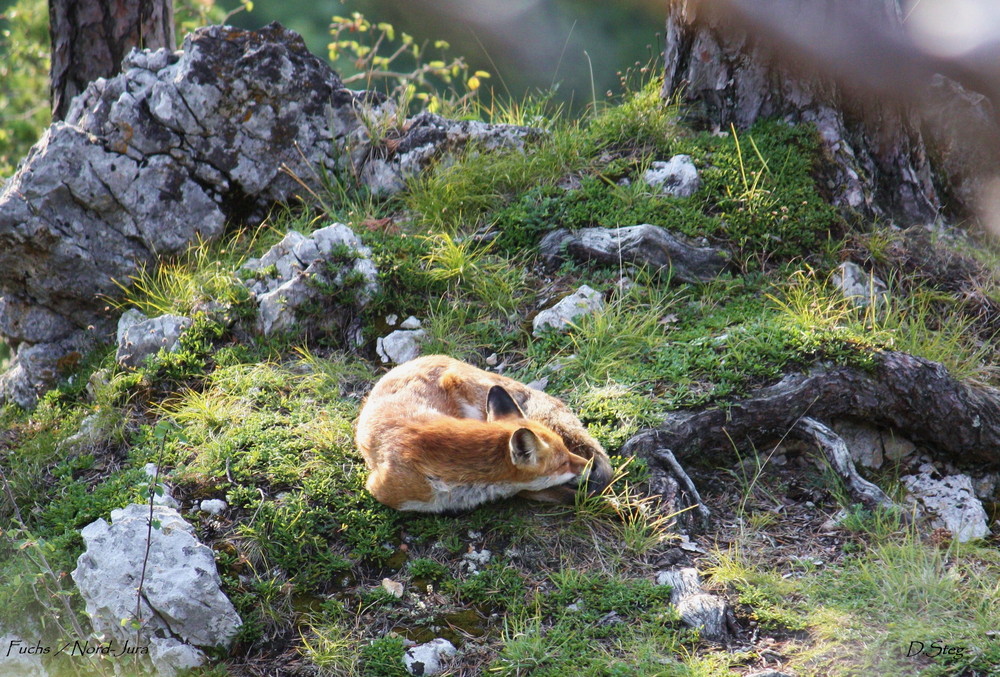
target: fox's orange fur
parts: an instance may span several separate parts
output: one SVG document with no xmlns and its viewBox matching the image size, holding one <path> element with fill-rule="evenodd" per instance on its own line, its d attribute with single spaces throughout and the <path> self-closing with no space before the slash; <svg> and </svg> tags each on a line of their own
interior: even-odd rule
<svg viewBox="0 0 1000 677">
<path fill-rule="evenodd" d="M 418 358 L 392 369 L 375 386 L 361 409 L 355 438 L 370 471 L 367 487 L 379 501 L 401 510 L 441 511 L 470 508 L 485 501 L 520 493 L 539 500 L 571 502 L 577 481 L 587 479 L 589 489 L 598 491 L 609 483 L 611 471 L 606 453 L 562 402 L 511 379 L 479 369 L 449 357 L 437 355 Z"/>
</svg>

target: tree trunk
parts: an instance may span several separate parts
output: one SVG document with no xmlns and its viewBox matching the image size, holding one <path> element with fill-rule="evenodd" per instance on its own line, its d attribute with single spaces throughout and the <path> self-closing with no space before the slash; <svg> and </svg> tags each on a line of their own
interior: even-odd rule
<svg viewBox="0 0 1000 677">
<path fill-rule="evenodd" d="M 82 92 L 90 82 L 100 77 L 110 77 L 118 73 L 124 56 L 134 47 L 153 49 L 164 47 L 173 50 L 175 46 L 172 0 L 49 0 L 51 48 L 51 101 L 54 121 L 64 119 L 74 96 Z"/>
<path fill-rule="evenodd" d="M 889 64 L 885 54 L 876 53 L 876 64 L 862 56 L 852 63 L 850 56 L 858 57 L 855 42 L 884 40 L 889 48 L 902 23 L 900 0 L 864 0 L 857 4 L 834 0 L 798 0 L 752 6 L 748 3 L 689 0 L 670 0 L 666 27 L 664 99 L 680 99 L 695 120 L 707 128 L 744 130 L 761 117 L 782 117 L 794 123 L 815 123 L 831 161 L 825 187 L 835 205 L 865 217 L 886 216 L 907 225 L 934 219 L 941 204 L 913 103 L 871 99 L 872 88 L 892 92 L 890 81 L 899 83 L 898 73 L 907 66 Z M 865 21 L 829 26 L 831 34 L 808 35 L 822 25 L 821 18 L 851 4 L 853 12 L 866 8 Z M 768 19 L 787 19 L 793 23 L 803 15 L 815 20 L 789 27 L 773 26 L 776 40 L 765 42 L 769 20 L 762 17 L 769 7 L 775 12 Z M 760 13 L 748 19 L 731 10 L 745 6 Z M 857 26 L 864 26 L 871 36 L 837 35 L 852 33 Z M 780 44 L 781 38 L 799 39 L 800 45 Z"/>
</svg>

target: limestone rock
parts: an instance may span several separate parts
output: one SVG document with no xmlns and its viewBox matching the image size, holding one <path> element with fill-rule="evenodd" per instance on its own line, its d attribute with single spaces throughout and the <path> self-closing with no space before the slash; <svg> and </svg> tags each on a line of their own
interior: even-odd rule
<svg viewBox="0 0 1000 677">
<path fill-rule="evenodd" d="M 386 336 L 377 338 L 376 350 L 383 363 L 400 364 L 416 358 L 421 354 L 421 342 L 426 336 L 426 331 L 422 329 L 408 330 L 401 329 L 392 332 Z"/>
<path fill-rule="evenodd" d="M 886 302 L 888 295 L 888 289 L 884 282 L 872 274 L 867 273 L 863 268 L 852 262 L 848 261 L 839 265 L 831 277 L 832 282 L 842 293 L 845 297 L 859 307 L 864 307 L 873 302 L 879 305 Z"/>
<path fill-rule="evenodd" d="M 23 408 L 30 409 L 36 405 L 38 394 L 49 388 L 66 368 L 75 364 L 83 357 L 83 353 L 94 345 L 93 336 L 88 331 L 78 335 L 74 335 L 51 342 L 31 343 L 25 342 L 15 345 L 8 370 L 0 376 L 0 403 L 6 400 L 11 401 Z"/>
<path fill-rule="evenodd" d="M 316 231 L 308 237 L 292 230 L 260 259 L 250 259 L 243 268 L 254 276 L 246 283 L 259 306 L 257 327 L 266 335 L 295 328 L 308 332 L 338 330 L 345 333 L 356 322 L 358 312 L 377 290 L 377 272 L 370 258 L 370 252 L 347 225 L 336 223 Z"/>
<path fill-rule="evenodd" d="M 64 122 L 56 122 L 44 134 L 0 192 L 0 334 L 15 350 L 9 370 L 0 377 L 0 401 L 11 400 L 30 409 L 39 393 L 52 385 L 63 365 L 112 337 L 115 319 L 107 300 L 121 297 L 119 283 L 134 278 L 143 267 L 153 267 L 160 257 L 181 253 L 196 239 L 210 240 L 222 234 L 227 220 L 240 221 L 263 214 L 274 202 L 286 202 L 308 191 L 321 192 L 323 175 L 358 175 L 375 194 L 400 191 L 407 177 L 472 141 L 480 152 L 520 146 L 543 133 L 530 128 L 450 120 L 427 113 L 399 122 L 394 104 L 379 93 L 348 90 L 324 61 L 310 54 L 300 36 L 274 23 L 257 31 L 210 25 L 187 36 L 180 51 L 134 51 L 126 57 L 119 76 L 96 80 L 74 100 Z M 305 294 L 301 280 L 292 279 L 290 288 L 276 295 L 261 324 L 267 332 L 286 327 L 290 315 L 277 307 L 281 300 Z"/>
<path fill-rule="evenodd" d="M 120 346 L 124 344 L 127 331 L 133 326 L 150 318 L 136 308 L 129 308 L 121 315 L 117 323 L 116 338 L 116 345 Z"/>
<path fill-rule="evenodd" d="M 697 170 L 689 155 L 675 155 L 668 162 L 656 161 L 643 173 L 643 180 L 652 187 L 659 188 L 663 194 L 678 197 L 689 197 L 695 193 L 700 186 L 700 178 Z"/>
<path fill-rule="evenodd" d="M 162 349 L 172 353 L 178 349 L 180 336 L 193 322 L 190 318 L 174 315 L 163 315 L 155 318 L 131 322 L 136 319 L 133 315 L 123 332 L 119 327 L 120 342 L 117 349 L 116 358 L 119 364 L 133 368 L 141 366 L 148 357 L 155 355 Z"/>
<path fill-rule="evenodd" d="M 560 229 L 548 233 L 539 243 L 540 253 L 548 266 L 555 267 L 567 257 L 579 261 L 596 261 L 600 263 L 616 265 L 623 262 L 647 266 L 654 270 L 669 268 L 673 276 L 684 282 L 706 282 L 719 276 L 727 267 L 729 255 L 722 249 L 697 245 L 688 239 L 654 225 L 643 224 L 635 226 L 616 228 L 586 228 L 575 231 Z"/>
<path fill-rule="evenodd" d="M 238 218 L 303 191 L 293 175 L 318 190 L 320 166 L 335 172 L 341 155 L 334 145 L 360 126 L 357 110 L 382 102 L 378 95 L 350 92 L 322 60 L 312 56 L 298 35 L 274 24 L 255 32 L 212 25 L 188 35 L 181 51 L 133 51 L 124 61 L 120 76 L 95 81 L 74 101 L 64 122 L 57 122 L 47 130 L 0 193 L 0 334 L 17 347 L 11 369 L 0 381 L 0 397 L 30 408 L 38 393 L 51 385 L 58 373 L 57 363 L 72 353 L 82 353 L 112 335 L 114 319 L 106 299 L 122 295 L 116 283 L 128 280 L 162 256 L 182 253 L 195 238 L 212 239 L 221 233 L 228 218 Z"/>
<path fill-rule="evenodd" d="M 949 530 L 959 542 L 986 537 L 989 533 L 987 516 L 982 504 L 975 495 L 972 482 L 969 476 L 962 474 L 936 479 L 927 471 L 914 475 L 904 475 L 901 479 L 909 494 L 908 500 L 918 506 L 921 510 L 930 514 L 932 525 L 937 528 L 943 527 Z"/>
<path fill-rule="evenodd" d="M 560 331 L 567 329 L 569 325 L 580 317 L 604 308 L 604 299 L 602 294 L 587 285 L 582 285 L 577 291 L 570 295 L 565 297 L 553 306 L 538 313 L 533 320 L 533 335 L 539 337 L 546 329 L 553 329 Z"/>
<path fill-rule="evenodd" d="M 457 650 L 451 642 L 442 638 L 438 638 L 429 642 L 409 648 L 405 653 L 403 659 L 406 669 L 411 675 L 420 676 L 428 676 L 440 674 L 444 670 L 447 659 L 456 654 Z"/>
<path fill-rule="evenodd" d="M 198 647 L 228 647 L 242 623 L 233 606 L 222 592 L 212 550 L 196 540 L 193 527 L 173 509 L 158 506 L 153 509 L 153 519 L 160 523 L 152 529 L 146 573 L 140 603 L 140 613 L 153 667 L 159 675 L 174 675 L 179 670 L 201 664 L 205 657 Z M 120 621 L 134 618 L 136 610 L 136 592 L 146 551 L 148 505 L 131 504 L 125 508 L 112 511 L 110 524 L 101 518 L 81 530 L 86 549 L 79 558 L 72 576 L 85 603 L 94 631 L 118 642 L 128 639 L 135 645 L 135 631 Z"/>
</svg>

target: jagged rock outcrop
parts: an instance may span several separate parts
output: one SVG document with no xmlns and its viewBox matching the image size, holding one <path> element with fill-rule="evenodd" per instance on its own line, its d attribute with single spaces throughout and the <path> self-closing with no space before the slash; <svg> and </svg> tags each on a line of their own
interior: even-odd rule
<svg viewBox="0 0 1000 677">
<path fill-rule="evenodd" d="M 122 624 L 123 619 L 132 620 L 136 616 L 138 588 L 146 560 L 145 573 L 138 608 L 141 626 L 141 646 L 148 646 L 148 654 L 156 673 L 171 676 L 182 669 L 200 665 L 205 657 L 199 647 L 228 647 L 242 623 L 232 604 L 220 589 L 221 581 L 217 571 L 213 551 L 197 541 L 193 527 L 172 508 L 155 506 L 151 516 L 159 525 L 148 531 L 151 542 L 147 552 L 147 527 L 150 510 L 148 505 L 133 504 L 111 513 L 112 524 L 100 518 L 83 529 L 81 533 L 87 549 L 79 558 L 72 576 L 84 601 L 95 633 L 103 634 L 107 641 L 136 644 L 136 632 L 130 623 Z"/>
<path fill-rule="evenodd" d="M 248 288 L 258 304 L 257 328 L 265 335 L 297 328 L 302 332 L 321 331 L 357 332 L 357 314 L 377 290 L 377 271 L 370 258 L 370 252 L 347 225 L 337 223 L 315 231 L 308 237 L 292 230 L 261 258 L 248 260 L 243 269 L 255 276 L 248 281 Z"/>
<path fill-rule="evenodd" d="M 353 110 L 365 96 L 344 89 L 337 75 L 309 52 L 298 36 L 274 24 L 254 33 L 214 25 L 189 35 L 181 51 L 133 52 L 124 62 L 121 76 L 92 83 L 73 103 L 65 122 L 52 125 L 0 193 L 0 334 L 16 348 L 14 368 L 0 380 L 2 396 L 32 407 L 36 391 L 51 383 L 65 357 L 107 339 L 114 324 L 106 298 L 120 296 L 120 285 L 159 257 L 180 253 L 197 237 L 210 239 L 222 233 L 226 220 L 276 200 L 287 199 L 301 189 L 291 174 L 316 187 L 315 167 L 336 167 L 338 156 L 334 142 L 359 124 Z"/>
<path fill-rule="evenodd" d="M 424 113 L 404 123 L 382 95 L 345 89 L 338 75 L 307 50 L 300 36 L 274 23 L 256 32 L 212 25 L 188 35 L 180 51 L 133 52 L 125 59 L 120 76 L 95 81 L 74 101 L 65 121 L 52 125 L 0 192 L 0 337 L 15 349 L 12 368 L 0 378 L 0 398 L 29 408 L 64 368 L 97 343 L 111 339 L 115 318 L 109 298 L 121 297 L 121 285 L 161 257 L 182 253 L 195 238 L 211 239 L 221 235 L 227 222 L 262 213 L 270 205 L 312 191 L 322 192 L 322 176 L 346 176 L 366 181 L 375 194 L 401 190 L 405 179 L 445 152 L 473 141 L 482 149 L 518 146 L 541 133 L 527 128 L 450 120 Z"/>
</svg>

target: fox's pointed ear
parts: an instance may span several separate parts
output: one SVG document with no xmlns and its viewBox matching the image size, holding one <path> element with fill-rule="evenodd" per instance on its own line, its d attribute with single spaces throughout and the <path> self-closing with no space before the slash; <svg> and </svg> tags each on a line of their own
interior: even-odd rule
<svg viewBox="0 0 1000 677">
<path fill-rule="evenodd" d="M 512 434 L 509 444 L 512 462 L 517 466 L 530 466 L 537 464 L 540 441 L 533 431 L 527 428 L 520 428 Z"/>
<path fill-rule="evenodd" d="M 512 418 L 525 418 L 524 413 L 506 390 L 502 386 L 493 385 L 488 393 L 486 410 L 487 414 L 486 421 L 490 422 Z"/>
</svg>

